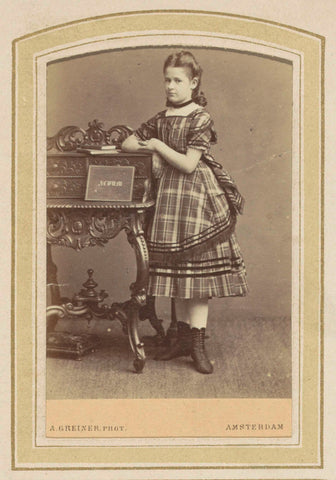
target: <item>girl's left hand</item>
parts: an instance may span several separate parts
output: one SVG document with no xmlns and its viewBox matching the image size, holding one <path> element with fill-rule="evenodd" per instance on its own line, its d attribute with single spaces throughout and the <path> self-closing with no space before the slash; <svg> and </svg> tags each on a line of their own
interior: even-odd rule
<svg viewBox="0 0 336 480">
<path fill-rule="evenodd" d="M 153 152 L 152 157 L 152 171 L 153 177 L 157 179 L 161 178 L 162 175 L 166 164 L 165 160 L 156 152 Z"/>
<path fill-rule="evenodd" d="M 151 138 L 150 140 L 138 140 L 139 146 L 140 144 L 140 149 L 143 149 L 148 151 L 155 152 L 157 149 L 157 147 L 159 140 L 155 138 Z"/>
</svg>

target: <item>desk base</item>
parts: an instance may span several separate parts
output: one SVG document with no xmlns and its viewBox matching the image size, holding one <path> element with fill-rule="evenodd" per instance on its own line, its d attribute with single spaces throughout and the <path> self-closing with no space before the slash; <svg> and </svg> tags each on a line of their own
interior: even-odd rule
<svg viewBox="0 0 336 480">
<path fill-rule="evenodd" d="M 144 345 L 139 339 L 138 333 L 139 313 L 140 308 L 146 305 L 146 289 L 148 282 L 149 269 L 148 262 L 148 252 L 144 234 L 145 216 L 146 210 L 134 207 L 126 209 L 99 209 L 90 208 L 81 210 L 73 205 L 69 207 L 48 209 L 47 228 L 47 237 L 48 241 L 47 254 L 48 267 L 47 272 L 47 282 L 51 289 L 51 301 L 52 305 L 47 308 L 47 331 L 51 334 L 59 318 L 63 318 L 66 314 L 77 317 L 85 316 L 89 319 L 93 317 L 114 319 L 118 318 L 128 334 L 130 345 L 135 355 L 134 366 L 137 373 L 141 372 L 145 363 L 145 356 Z M 126 310 L 117 304 L 107 305 L 102 303 L 108 294 L 103 290 L 98 293 L 96 289 L 97 283 L 92 279 L 93 269 L 88 270 L 89 279 L 83 284 L 84 288 L 69 301 L 62 302 L 57 279 L 57 266 L 52 262 L 51 244 L 70 246 L 78 250 L 91 245 L 104 244 L 110 239 L 114 238 L 121 230 L 125 230 L 127 238 L 135 253 L 137 270 L 135 281 L 130 285 L 130 293 L 131 299 L 126 302 L 127 306 Z M 157 328 L 159 335 L 164 336 L 164 332 L 159 321 L 151 315 L 151 324 Z"/>
</svg>

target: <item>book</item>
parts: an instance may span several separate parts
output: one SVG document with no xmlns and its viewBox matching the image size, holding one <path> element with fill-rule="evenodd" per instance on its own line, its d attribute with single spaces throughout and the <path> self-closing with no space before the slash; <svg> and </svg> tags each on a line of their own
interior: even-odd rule
<svg viewBox="0 0 336 480">
<path fill-rule="evenodd" d="M 79 149 L 88 150 L 113 150 L 117 149 L 116 145 L 86 145 L 78 147 L 78 151 Z"/>
<path fill-rule="evenodd" d="M 110 147 L 108 148 L 102 148 L 96 147 L 98 148 L 86 147 L 78 147 L 76 151 L 80 153 L 88 153 L 92 155 L 112 154 L 118 153 L 122 150 L 119 149 L 118 150 L 116 146 L 103 146 L 106 147 Z"/>
</svg>

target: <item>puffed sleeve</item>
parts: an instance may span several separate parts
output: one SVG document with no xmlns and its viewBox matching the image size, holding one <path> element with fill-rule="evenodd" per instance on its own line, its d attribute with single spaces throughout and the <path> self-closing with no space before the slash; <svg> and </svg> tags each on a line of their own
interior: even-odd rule
<svg viewBox="0 0 336 480">
<path fill-rule="evenodd" d="M 217 143 L 217 136 L 214 127 L 213 121 L 207 111 L 200 111 L 192 118 L 189 131 L 187 137 L 187 147 L 198 149 L 204 151 L 209 151 L 211 143 Z"/>
<path fill-rule="evenodd" d="M 152 138 L 157 138 L 157 115 L 150 119 L 146 122 L 142 123 L 140 127 L 139 128 L 135 130 L 134 135 L 140 140 L 148 140 Z"/>
</svg>

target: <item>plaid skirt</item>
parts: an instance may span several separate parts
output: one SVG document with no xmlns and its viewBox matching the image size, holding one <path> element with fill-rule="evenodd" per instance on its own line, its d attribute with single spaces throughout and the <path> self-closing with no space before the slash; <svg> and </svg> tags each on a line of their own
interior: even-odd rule
<svg viewBox="0 0 336 480">
<path fill-rule="evenodd" d="M 148 294 L 154 296 L 162 296 L 184 298 L 201 298 L 235 296 L 244 296 L 247 292 L 245 266 L 237 239 L 234 232 L 235 218 L 232 214 L 225 193 L 221 189 L 211 169 L 201 159 L 196 169 L 191 175 L 186 175 L 167 165 L 160 180 L 155 211 L 147 231 L 147 241 L 149 252 L 149 277 Z"/>
<path fill-rule="evenodd" d="M 232 234 L 227 241 L 223 241 L 203 252 L 195 259 L 189 261 L 169 262 L 155 262 L 150 260 L 148 294 L 154 296 L 162 296 L 182 298 L 202 298 L 236 296 L 245 296 L 248 290 L 247 286 L 246 277 L 245 266 L 235 234 Z"/>
</svg>

